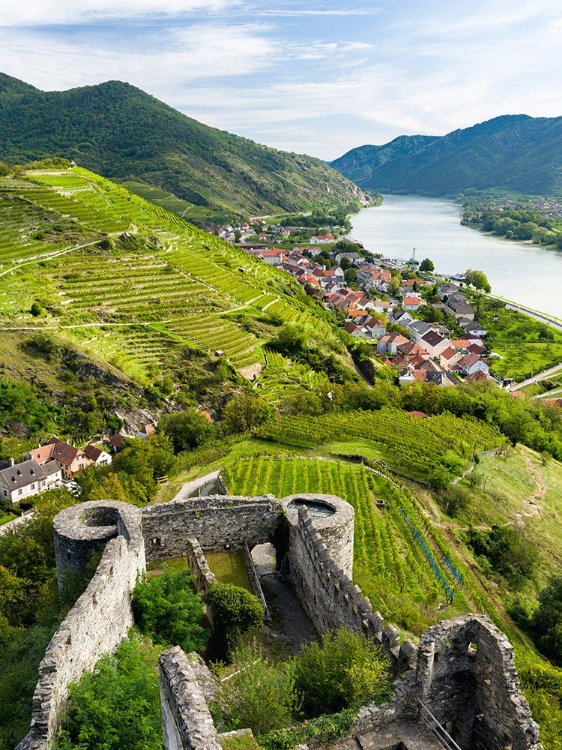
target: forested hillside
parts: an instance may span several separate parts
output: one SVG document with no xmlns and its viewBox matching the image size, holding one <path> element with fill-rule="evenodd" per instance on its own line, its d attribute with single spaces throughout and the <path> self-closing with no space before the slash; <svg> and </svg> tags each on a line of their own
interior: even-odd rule
<svg viewBox="0 0 562 750">
<path fill-rule="evenodd" d="M 189 219 L 223 221 L 241 211 L 246 217 L 280 211 L 298 211 L 317 205 L 345 204 L 362 197 L 360 190 L 319 159 L 276 150 L 197 122 L 131 85 L 117 81 L 60 92 L 43 92 L 16 79 L 0 73 L 0 159 L 13 165 L 56 155 L 73 160 L 78 164 L 113 179 L 135 183 L 135 190 L 150 193 L 148 186 L 155 186 L 172 193 L 183 201 L 182 212 Z"/>
<path fill-rule="evenodd" d="M 499 117 L 469 128 L 456 130 L 442 137 L 403 136 L 383 146 L 362 146 L 352 150 L 330 164 L 365 189 L 401 194 L 418 194 L 432 196 L 450 196 L 469 190 L 480 190 L 497 187 L 505 188 L 523 193 L 544 195 L 562 192 L 562 118 L 534 118 L 524 115 Z"/>
</svg>

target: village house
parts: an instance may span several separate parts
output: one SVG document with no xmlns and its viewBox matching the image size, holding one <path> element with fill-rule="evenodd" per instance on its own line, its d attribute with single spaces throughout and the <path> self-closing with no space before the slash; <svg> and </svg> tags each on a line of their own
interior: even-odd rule
<svg viewBox="0 0 562 750">
<path fill-rule="evenodd" d="M 41 466 L 33 459 L 28 459 L 21 463 L 12 465 L 0 471 L 0 498 L 9 499 L 12 503 L 18 502 L 45 491 L 58 487 L 62 485 L 62 473 L 60 465 L 54 460 L 47 460 Z"/>
<path fill-rule="evenodd" d="M 399 324 L 405 327 L 407 327 L 414 322 L 413 316 L 408 312 L 400 308 L 395 309 L 392 315 L 392 322 Z"/>
<path fill-rule="evenodd" d="M 473 321 L 475 317 L 475 309 L 469 304 L 467 299 L 462 294 L 457 294 L 447 298 L 446 304 L 446 308 L 456 319 L 463 318 Z"/>
<path fill-rule="evenodd" d="M 41 466 L 51 459 L 55 459 L 61 467 L 63 479 L 72 479 L 75 475 L 94 463 L 83 451 L 55 437 L 54 437 L 46 444 L 30 451 L 27 458 L 35 461 Z"/>
<path fill-rule="evenodd" d="M 455 369 L 463 376 L 472 375 L 478 371 L 482 372 L 487 376 L 489 372 L 489 368 L 486 362 L 480 358 L 476 353 L 468 353 L 461 358 L 456 365 Z"/>
<path fill-rule="evenodd" d="M 404 297 L 402 301 L 402 308 L 407 311 L 417 311 L 423 302 L 419 295 L 408 294 L 410 295 Z"/>
<path fill-rule="evenodd" d="M 91 444 L 87 444 L 84 449 L 84 454 L 97 466 L 107 466 L 111 464 L 112 458 L 110 454 L 103 450 Z"/>
<path fill-rule="evenodd" d="M 422 337 L 419 346 L 427 351 L 432 358 L 437 358 L 440 354 L 451 346 L 451 342 L 442 336 L 434 330 L 430 330 Z"/>
<path fill-rule="evenodd" d="M 433 329 L 431 325 L 426 322 L 422 320 L 414 320 L 409 324 L 407 326 L 410 331 L 412 338 L 417 345 L 423 347 L 421 341 L 424 335 Z"/>
<path fill-rule="evenodd" d="M 463 326 L 464 330 L 470 335 L 481 339 L 487 337 L 487 331 L 478 321 L 474 320 L 469 322 Z"/>
<path fill-rule="evenodd" d="M 460 290 L 458 286 L 454 284 L 450 283 L 444 283 L 438 287 L 437 292 L 441 300 L 445 300 L 450 296 L 454 295 L 460 292 Z"/>
<path fill-rule="evenodd" d="M 397 348 L 399 345 L 407 343 L 409 341 L 402 335 L 393 331 L 393 333 L 384 335 L 379 341 L 377 347 L 377 353 L 388 353 L 393 356 L 397 354 Z"/>
<path fill-rule="evenodd" d="M 439 356 L 441 365 L 446 369 L 449 370 L 461 359 L 462 355 L 459 351 L 457 351 L 451 344 L 448 348 L 441 352 Z"/>
</svg>

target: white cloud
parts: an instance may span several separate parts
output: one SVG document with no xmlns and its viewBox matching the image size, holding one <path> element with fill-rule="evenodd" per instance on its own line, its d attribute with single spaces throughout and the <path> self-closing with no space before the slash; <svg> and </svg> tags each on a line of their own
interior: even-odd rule
<svg viewBox="0 0 562 750">
<path fill-rule="evenodd" d="M 110 19 L 136 18 L 149 16 L 156 17 L 182 17 L 198 11 L 215 11 L 238 6 L 237 0 L 26 0 L 26 2 L 4 2 L 0 21 L 0 25 L 5 26 L 59 24 L 70 24 L 100 21 Z"/>
<path fill-rule="evenodd" d="M 336 17 L 355 17 L 379 15 L 383 10 L 379 7 L 362 7 L 354 8 L 350 7 L 344 8 L 340 7 L 338 8 L 323 8 L 291 9 L 287 8 L 267 9 L 263 8 L 254 11 L 255 14 L 260 16 L 281 17 Z"/>
<path fill-rule="evenodd" d="M 242 25 L 230 27 L 227 33 L 221 25 L 194 25 L 187 29 L 164 30 L 155 35 L 146 36 L 136 45 L 129 35 L 121 46 L 85 38 L 78 44 L 41 33 L 20 30 L 0 31 L 0 69 L 45 90 L 58 90 L 116 79 L 126 81 L 170 102 L 184 86 L 203 79 L 247 75 L 271 65 L 277 45 L 263 36 L 261 25 Z"/>
</svg>

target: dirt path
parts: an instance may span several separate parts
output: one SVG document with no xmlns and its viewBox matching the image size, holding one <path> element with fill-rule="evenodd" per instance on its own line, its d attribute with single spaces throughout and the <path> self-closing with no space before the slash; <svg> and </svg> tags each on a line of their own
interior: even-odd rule
<svg viewBox="0 0 562 750">
<path fill-rule="evenodd" d="M 524 515 L 531 517 L 537 517 L 541 515 L 542 511 L 542 507 L 538 501 L 542 499 L 546 493 L 548 488 L 545 484 L 540 470 L 536 467 L 531 458 L 526 452 L 521 452 L 528 472 L 532 477 L 536 484 L 535 488 L 529 497 L 523 500 L 523 506 L 525 509 Z"/>
</svg>

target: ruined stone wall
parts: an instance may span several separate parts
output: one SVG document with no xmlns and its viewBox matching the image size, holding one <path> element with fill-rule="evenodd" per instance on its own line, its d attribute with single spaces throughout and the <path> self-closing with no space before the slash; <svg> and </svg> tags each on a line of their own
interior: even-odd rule
<svg viewBox="0 0 562 750">
<path fill-rule="evenodd" d="M 197 539 L 192 537 L 185 540 L 185 554 L 190 573 L 195 577 L 195 585 L 198 592 L 204 595 L 212 583 L 216 581 L 216 577 L 211 571 L 200 545 Z"/>
<path fill-rule="evenodd" d="M 147 562 L 158 562 L 186 554 L 186 538 L 196 536 L 203 551 L 241 550 L 246 542 L 250 547 L 268 541 L 283 510 L 281 502 L 270 495 L 254 498 L 219 495 L 175 501 L 150 507 L 143 511 L 143 533 L 146 545 Z"/>
<path fill-rule="evenodd" d="M 289 546 L 288 555 L 290 579 L 302 604 L 320 632 L 345 627 L 375 639 L 391 659 L 394 672 L 398 674 L 412 668 L 416 662 L 416 647 L 408 640 L 400 644 L 399 631 L 391 625 L 386 626 L 380 613 L 373 611 L 370 601 L 364 597 L 360 588 L 352 583 L 351 578 L 334 561 L 331 548 L 324 542 L 337 538 L 338 525 L 337 514 L 326 519 L 313 521 L 306 510 L 300 508 L 297 519 L 289 517 Z M 352 557 L 353 539 L 352 534 L 346 551 L 342 540 L 338 539 L 338 559 Z M 322 533 L 316 528 L 321 525 L 329 526 L 330 534 Z M 344 518 L 343 539 L 349 525 Z"/>
<path fill-rule="evenodd" d="M 51 639 L 39 668 L 39 677 L 33 699 L 32 726 L 24 745 L 31 750 L 48 748 L 59 727 L 59 717 L 67 702 L 67 690 L 70 683 L 79 681 L 84 671 L 92 669 L 103 653 L 114 651 L 133 623 L 130 594 L 139 575 L 145 570 L 144 542 L 141 532 L 141 512 L 131 505 L 110 501 L 98 503 L 86 503 L 66 509 L 56 516 L 57 558 L 63 561 L 63 571 L 69 572 L 73 561 L 79 571 L 87 557 L 88 544 L 82 548 L 78 542 L 82 533 L 90 541 L 92 526 L 87 525 L 95 518 L 104 523 L 108 516 L 116 520 L 114 526 L 118 536 L 107 541 L 100 563 L 90 583 Z M 64 538 L 68 539 L 69 559 L 64 549 Z"/>
<path fill-rule="evenodd" d="M 163 745 L 166 750 L 221 750 L 218 735 L 201 689 L 186 655 L 178 645 L 160 655 L 160 690 L 162 711 Z"/>
<path fill-rule="evenodd" d="M 461 747 L 473 750 L 528 750 L 538 748 L 538 727 L 532 719 L 528 704 L 519 688 L 519 681 L 514 662 L 514 650 L 505 635 L 483 616 L 472 615 L 440 623 L 428 629 L 419 641 L 417 677 L 421 699 L 438 720 L 443 724 Z"/>
</svg>

